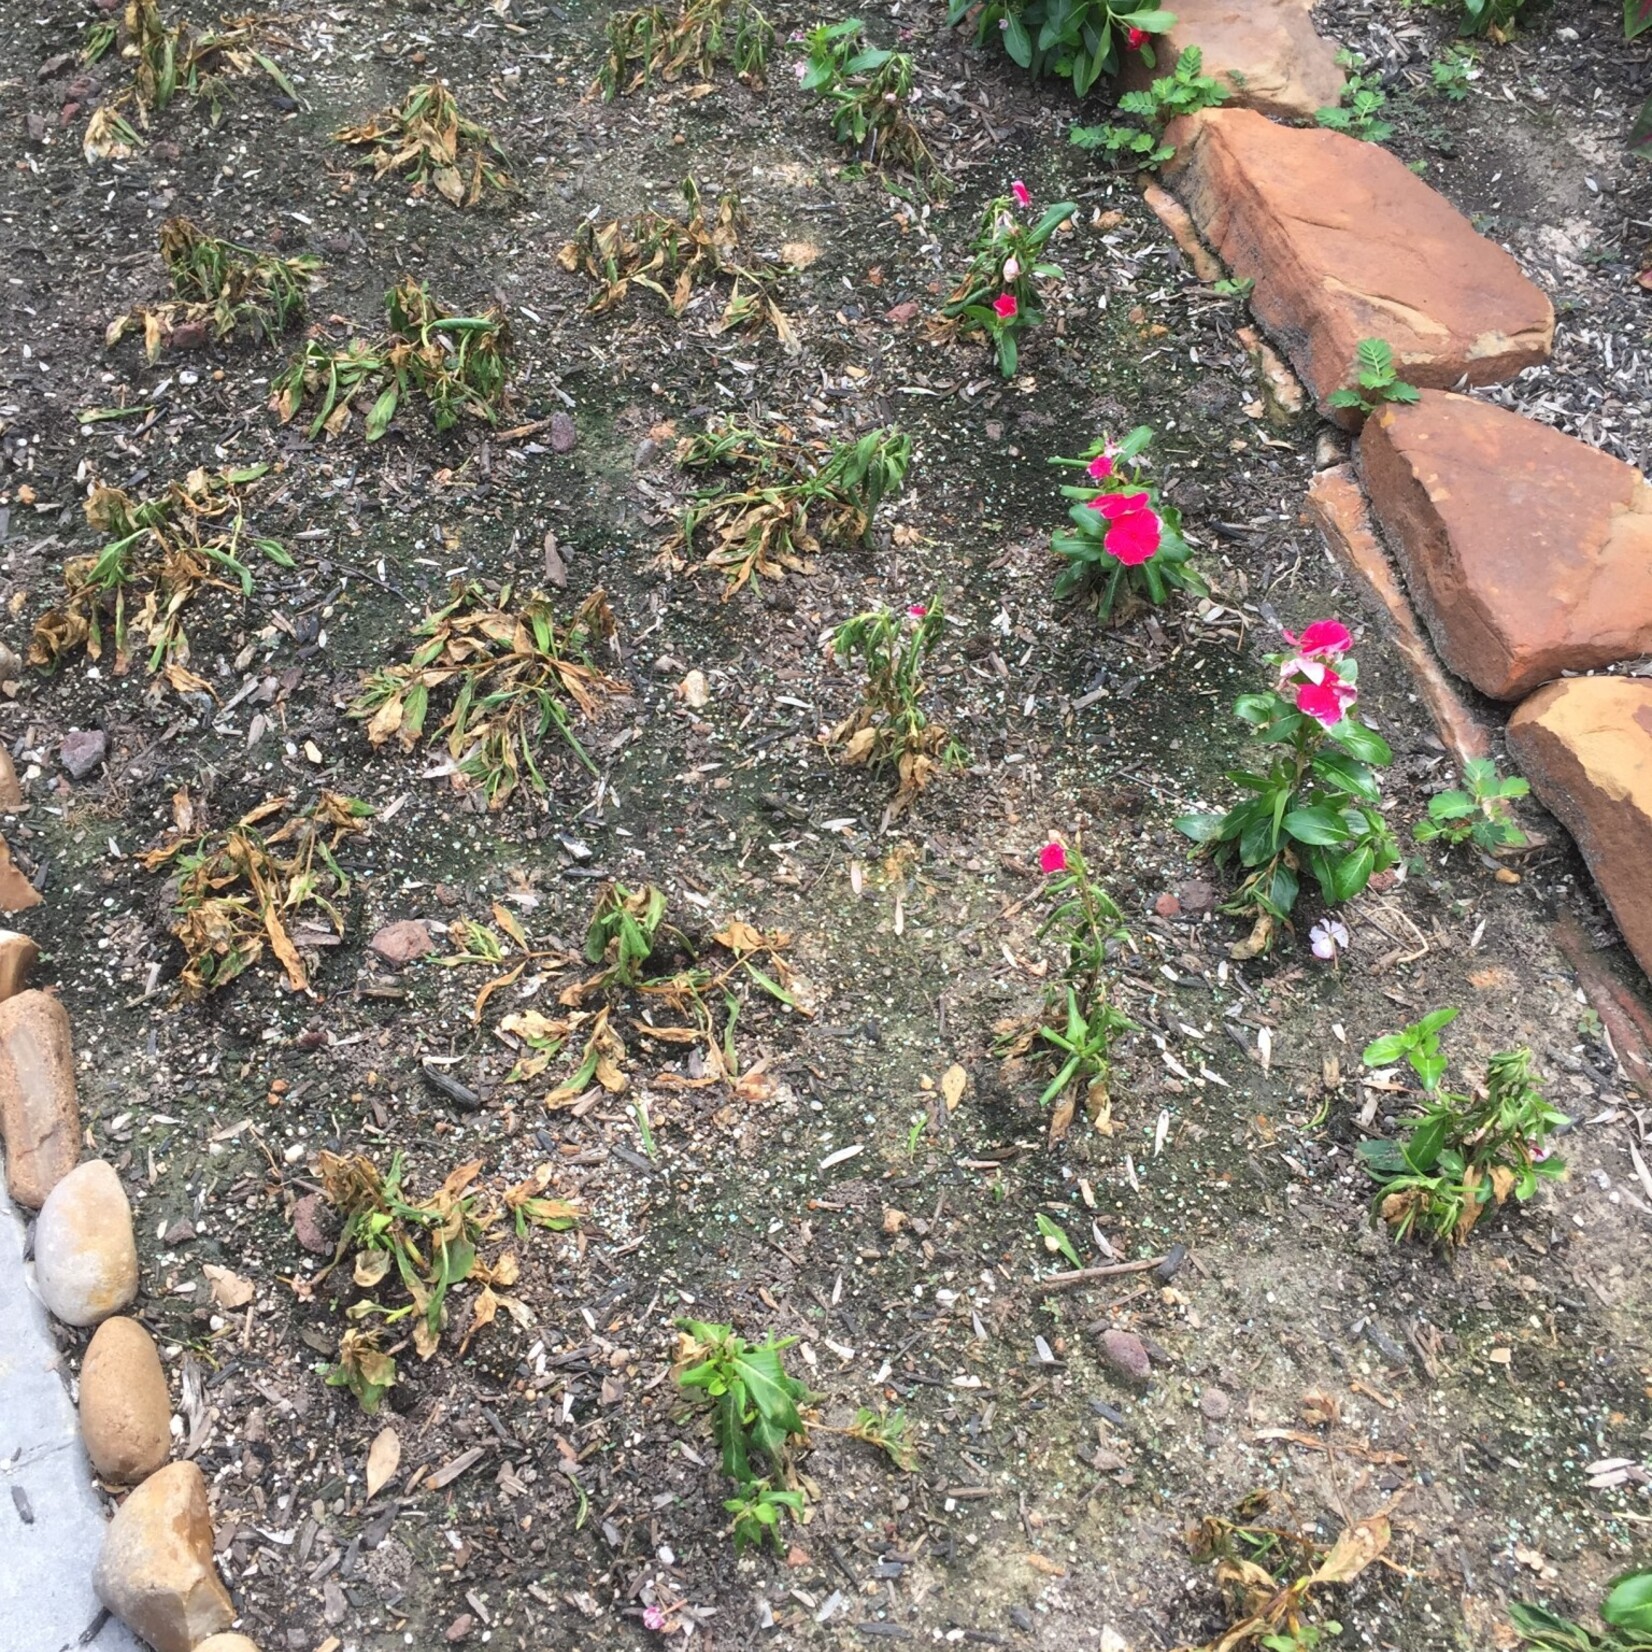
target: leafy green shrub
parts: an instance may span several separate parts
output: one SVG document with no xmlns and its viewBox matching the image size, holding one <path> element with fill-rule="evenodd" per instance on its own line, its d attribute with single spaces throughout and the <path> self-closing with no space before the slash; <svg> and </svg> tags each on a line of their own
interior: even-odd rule
<svg viewBox="0 0 1652 1652">
<path fill-rule="evenodd" d="M 976 19 L 976 39 L 980 43 L 997 33 L 1010 59 L 1037 77 L 1052 75 L 1069 79 L 1076 94 L 1083 97 L 1102 76 L 1117 72 L 1124 51 L 1139 50 L 1150 66 L 1155 62 L 1150 36 L 1163 33 L 1176 23 L 1175 13 L 1157 8 L 1122 9 L 1105 0 L 988 0 Z M 964 21 L 976 0 L 949 0 L 948 23 L 954 26 Z"/>
<path fill-rule="evenodd" d="M 1396 1034 L 1374 1040 L 1362 1053 L 1367 1066 L 1382 1067 L 1404 1058 L 1422 1082 L 1425 1108 L 1403 1142 L 1375 1138 L 1361 1143 L 1358 1154 L 1366 1171 L 1380 1185 L 1372 1209 L 1399 1240 L 1420 1229 L 1442 1244 L 1462 1244 L 1488 1205 L 1529 1199 L 1542 1180 L 1560 1177 L 1566 1166 L 1547 1149 L 1548 1134 L 1571 1121 L 1550 1106 L 1533 1084 L 1529 1050 L 1500 1051 L 1488 1061 L 1483 1096 L 1460 1094 L 1439 1088 L 1447 1067 L 1437 1036 L 1458 1012 L 1444 1007 Z"/>
<path fill-rule="evenodd" d="M 1069 132 L 1069 141 L 1080 148 L 1104 150 L 1116 164 L 1155 169 L 1173 156 L 1174 148 L 1163 141 L 1163 132 L 1174 118 L 1223 103 L 1228 91 L 1215 79 L 1202 73 L 1202 52 L 1193 45 L 1181 51 L 1171 74 L 1153 80 L 1148 91 L 1127 91 L 1118 100 L 1118 112 L 1136 117 L 1141 125 L 1074 126 Z"/>
</svg>

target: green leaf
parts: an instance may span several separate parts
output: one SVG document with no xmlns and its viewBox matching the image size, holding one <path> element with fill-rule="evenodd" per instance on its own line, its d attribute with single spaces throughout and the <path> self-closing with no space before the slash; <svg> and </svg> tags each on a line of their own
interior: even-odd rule
<svg viewBox="0 0 1652 1652">
<path fill-rule="evenodd" d="M 1061 1255 L 1070 1261 L 1075 1269 L 1081 1268 L 1083 1263 L 1063 1228 L 1042 1212 L 1035 1212 L 1035 1219 L 1039 1233 L 1047 1240 L 1053 1240 Z"/>
<path fill-rule="evenodd" d="M 1291 810 L 1284 816 L 1283 825 L 1287 835 L 1304 844 L 1329 845 L 1342 842 L 1348 835 L 1347 824 L 1338 811 L 1322 805 Z"/>
<path fill-rule="evenodd" d="M 1218 814 L 1199 813 L 1185 815 L 1176 819 L 1174 823 L 1175 828 L 1194 841 L 1200 843 L 1215 841 L 1220 837 L 1225 817 Z"/>
<path fill-rule="evenodd" d="M 1334 865 L 1332 898 L 1338 902 L 1346 902 L 1364 890 L 1375 868 L 1375 856 L 1370 846 L 1363 845 L 1343 857 Z"/>
<path fill-rule="evenodd" d="M 1146 9 L 1117 17 L 1117 21 L 1127 27 L 1139 28 L 1150 34 L 1164 34 L 1174 27 L 1178 16 L 1173 12 L 1161 9 Z M 1652 0 L 1647 0 L 1647 4 L 1652 4 Z"/>
<path fill-rule="evenodd" d="M 1009 12 L 1004 18 L 1003 40 L 1006 52 L 1019 67 L 1030 68 L 1033 55 L 1033 43 L 1020 16 Z"/>
<path fill-rule="evenodd" d="M 1455 1020 L 1460 1012 L 1456 1007 L 1443 1006 L 1427 1013 L 1415 1024 L 1415 1032 L 1424 1037 L 1438 1032 Z"/>
<path fill-rule="evenodd" d="M 1405 1158 L 1398 1145 L 1390 1140 L 1377 1138 L 1363 1141 L 1357 1147 L 1357 1155 L 1365 1167 L 1376 1179 L 1383 1180 L 1405 1174 L 1408 1168 Z"/>
<path fill-rule="evenodd" d="M 780 1427 L 786 1434 L 803 1433 L 803 1422 L 796 1409 L 794 1392 L 801 1386 L 786 1376 L 780 1358 L 783 1345 L 772 1341 L 757 1347 L 742 1349 L 732 1363 L 743 1382 L 760 1418 L 769 1424 Z"/>
<path fill-rule="evenodd" d="M 1623 1574 L 1613 1583 L 1600 1609 L 1600 1616 L 1607 1624 L 1641 1635 L 1652 1635 L 1652 1569 L 1642 1569 Z"/>
<path fill-rule="evenodd" d="M 1417 1174 L 1426 1175 L 1432 1171 L 1443 1148 L 1450 1120 L 1444 1112 L 1430 1115 L 1418 1124 L 1401 1148 L 1405 1161 Z"/>
<path fill-rule="evenodd" d="M 382 438 L 395 415 L 399 401 L 400 389 L 399 382 L 393 379 L 384 389 L 375 401 L 366 419 L 365 440 L 372 442 Z"/>
<path fill-rule="evenodd" d="M 1384 765 L 1392 761 L 1392 751 L 1384 739 L 1373 730 L 1358 721 L 1350 714 L 1345 716 L 1327 732 L 1342 748 L 1361 761 L 1374 766 Z"/>
</svg>

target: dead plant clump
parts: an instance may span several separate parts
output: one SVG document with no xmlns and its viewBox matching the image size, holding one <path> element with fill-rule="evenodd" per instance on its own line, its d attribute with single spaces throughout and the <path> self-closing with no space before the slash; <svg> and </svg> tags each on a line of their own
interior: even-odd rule
<svg viewBox="0 0 1652 1652">
<path fill-rule="evenodd" d="M 412 179 L 412 193 L 419 196 L 430 186 L 454 206 L 469 207 L 478 203 L 488 191 L 507 194 L 514 185 L 503 168 L 507 163 L 505 153 L 489 129 L 463 115 L 449 90 L 440 79 L 412 87 L 399 107 L 382 110 L 362 125 L 344 128 L 333 134 L 339 144 L 372 150 L 365 159 L 378 179 L 392 173 Z"/>
<path fill-rule="evenodd" d="M 791 427 L 777 422 L 767 434 L 738 424 L 726 416 L 715 416 L 698 432 L 680 440 L 675 456 L 682 469 L 732 471 L 734 481 L 700 492 L 684 511 L 678 530 L 662 546 L 661 561 L 679 568 L 694 554 L 729 577 L 728 597 L 754 576 L 780 580 L 787 571 L 806 574 L 823 544 L 864 541 L 881 500 L 901 486 L 911 453 L 910 439 L 894 427 L 876 429 L 857 439 L 832 446 L 802 444 Z"/>
<path fill-rule="evenodd" d="M 447 773 L 456 790 L 480 789 L 490 809 L 499 810 L 524 779 L 538 793 L 548 790 L 537 752 L 548 734 L 556 729 L 585 767 L 597 772 L 573 731 L 575 717 L 592 717 L 606 699 L 628 692 L 627 687 L 592 664 L 592 650 L 615 634 L 615 624 L 605 593 L 599 589 L 586 598 L 569 621 L 558 621 L 549 598 L 536 592 L 517 604 L 508 584 L 494 596 L 479 582 L 456 584 L 451 600 L 414 629 L 419 641 L 407 663 L 370 672 L 349 714 L 366 722 L 369 742 L 378 747 L 394 739 L 408 752 L 424 741 L 433 697 L 451 689 L 452 699 L 436 730 L 447 739 Z"/>
<path fill-rule="evenodd" d="M 186 22 L 165 23 L 156 0 L 128 0 L 119 26 L 97 25 L 88 39 L 86 58 L 92 62 L 117 46 L 121 60 L 132 63 L 133 81 L 92 113 L 82 143 L 86 160 L 129 158 L 144 141 L 138 128 L 147 126 L 150 114 L 165 111 L 180 91 L 210 99 L 214 125 L 220 117 L 224 80 L 258 71 L 268 76 L 295 104 L 301 101 L 285 72 L 255 43 L 267 35 L 263 20 L 248 17 L 223 21 L 214 32 L 197 34 Z"/>
<path fill-rule="evenodd" d="M 367 442 L 381 440 L 404 403 L 417 393 L 428 406 L 437 432 L 446 432 L 468 415 L 494 427 L 504 409 L 513 368 L 508 330 L 503 312 L 494 306 L 473 317 L 460 314 L 409 276 L 385 295 L 388 332 L 376 340 L 351 339 L 339 350 L 311 337 L 286 370 L 273 380 L 270 406 L 281 423 L 287 423 L 311 400 L 319 404 L 307 432 L 310 438 L 340 435 L 348 426 L 359 400 L 374 396 L 363 423 Z"/>
<path fill-rule="evenodd" d="M 301 949 L 335 945 L 346 927 L 339 905 L 351 884 L 334 855 L 342 842 L 365 831 L 374 810 L 362 800 L 325 790 L 307 810 L 295 810 L 290 797 L 269 798 L 221 833 L 203 832 L 188 790 L 180 790 L 173 798 L 174 827 L 166 840 L 139 857 L 150 872 L 171 866 L 175 884 L 171 931 L 183 946 L 187 960 L 178 982 L 183 1000 L 197 1000 L 227 984 L 259 961 L 268 946 L 283 968 L 292 991 L 306 991 L 310 976 Z M 280 824 L 267 831 L 264 824 L 279 818 Z"/>
<path fill-rule="evenodd" d="M 247 531 L 242 490 L 270 468 L 261 465 L 213 474 L 201 468 L 139 503 L 122 490 L 97 485 L 85 503 L 86 521 L 109 541 L 96 555 L 68 559 L 63 566 L 66 601 L 41 615 L 34 626 L 28 662 L 45 667 L 82 647 L 92 661 L 102 660 L 106 646 L 113 649 L 112 670 L 120 676 L 130 668 L 134 636 L 144 651 L 147 670 L 179 692 L 211 693 L 211 684 L 189 668 L 190 648 L 182 613 L 203 588 L 238 589 L 244 598 L 252 594 L 255 579 L 245 558 L 255 551 L 284 569 L 295 565 L 279 541 Z"/>
<path fill-rule="evenodd" d="M 595 86 L 609 101 L 622 91 L 628 94 L 647 86 L 655 76 L 669 85 L 690 71 L 701 81 L 709 80 L 719 59 L 727 57 L 741 82 L 761 85 L 775 29 L 750 0 L 685 0 L 674 16 L 656 5 L 614 15 L 608 24 L 608 54 Z"/>
<path fill-rule="evenodd" d="M 302 1288 L 308 1298 L 346 1256 L 353 1256 L 352 1285 L 367 1294 L 345 1310 L 352 1326 L 343 1333 L 337 1362 L 325 1373 L 328 1385 L 348 1387 L 370 1415 L 396 1380 L 395 1357 L 410 1341 L 421 1361 L 432 1358 L 448 1325 L 450 1292 L 468 1282 L 479 1285 L 458 1350 L 461 1357 L 480 1330 L 494 1322 L 501 1308 L 523 1329 L 534 1326 L 533 1310 L 509 1291 L 520 1281 L 520 1259 L 509 1245 L 486 1259 L 483 1248 L 507 1240 L 506 1223 L 520 1241 L 534 1229 L 564 1232 L 576 1226 L 580 1213 L 573 1204 L 547 1195 L 553 1173 L 546 1163 L 529 1177 L 495 1195 L 477 1184 L 482 1160 L 459 1165 L 432 1194 L 417 1200 L 405 1187 L 402 1155 L 397 1151 L 386 1173 L 364 1155 L 321 1153 L 316 1168 L 325 1198 L 343 1217 L 343 1230 L 332 1261 Z M 408 1301 L 387 1306 L 378 1299 L 379 1290 L 399 1283 Z M 409 1335 L 388 1349 L 379 1346 L 384 1333 L 406 1321 Z"/>
<path fill-rule="evenodd" d="M 214 237 L 181 215 L 165 221 L 160 236 L 160 255 L 173 284 L 174 300 L 151 306 L 140 306 L 116 318 L 106 330 L 105 345 L 111 349 L 135 326 L 142 326 L 148 360 L 156 361 L 179 325 L 206 325 L 217 342 L 246 331 L 258 342 L 275 339 L 304 314 L 308 288 L 321 261 L 313 255 L 281 258 Z"/>
<path fill-rule="evenodd" d="M 634 282 L 662 296 L 674 317 L 683 314 L 696 290 L 727 277 L 733 286 L 714 333 L 767 323 L 789 355 L 801 349 L 793 329 L 773 294 L 782 268 L 742 249 L 752 230 L 735 191 L 718 196 L 714 218 L 708 221 L 698 184 L 690 177 L 681 185 L 688 213 L 683 220 L 649 209 L 625 224 L 617 219 L 601 226 L 589 222 L 560 250 L 559 261 L 568 272 L 586 274 L 600 289 L 587 306 L 590 314 L 603 314 L 621 303 Z"/>
</svg>

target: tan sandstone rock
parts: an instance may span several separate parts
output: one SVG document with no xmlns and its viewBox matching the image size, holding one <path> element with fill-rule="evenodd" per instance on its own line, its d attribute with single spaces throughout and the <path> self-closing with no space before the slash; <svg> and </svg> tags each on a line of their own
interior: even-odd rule
<svg viewBox="0 0 1652 1652">
<path fill-rule="evenodd" d="M 1154 76 L 1169 73 L 1183 47 L 1194 46 L 1202 52 L 1203 72 L 1216 78 L 1229 92 L 1231 104 L 1283 119 L 1312 119 L 1319 108 L 1339 103 L 1346 77 L 1337 60 L 1337 45 L 1317 34 L 1311 18 L 1312 0 L 1175 0 L 1176 24 L 1155 42 L 1157 65 L 1151 69 L 1134 53 L 1120 78 L 1125 88 L 1145 88 Z"/>
<path fill-rule="evenodd" d="M 1416 406 L 1386 406 L 1367 422 L 1360 443 L 1360 465 L 1374 509 L 1401 563 L 1410 591 L 1447 666 L 1492 698 L 1513 700 L 1566 671 L 1582 671 L 1652 653 L 1652 489 L 1633 467 L 1560 432 L 1492 404 L 1441 392 L 1426 392 Z"/>
<path fill-rule="evenodd" d="M 30 1209 L 39 1209 L 51 1190 L 76 1164 L 79 1154 L 80 1126 L 69 1016 L 59 1001 L 49 993 L 30 989 L 0 1002 L 0 1136 L 6 1148 L 7 1187 L 15 1202 Z"/>
<path fill-rule="evenodd" d="M 1641 969 L 1652 974 L 1652 680 L 1597 676 L 1550 683 L 1526 700 L 1514 713 L 1507 730 L 1509 751 L 1538 798 L 1571 832 Z"/>
<path fill-rule="evenodd" d="M 29 976 L 38 960 L 38 946 L 27 934 L 0 928 L 0 1002 L 13 998 L 27 987 Z"/>
<path fill-rule="evenodd" d="M 163 1466 L 171 1453 L 170 1396 L 157 1348 L 147 1329 L 132 1319 L 115 1316 L 99 1326 L 87 1350 L 80 1375 L 79 1414 L 82 1439 L 93 1466 L 103 1479 L 121 1483 L 137 1483 Z"/>
<path fill-rule="evenodd" d="M 235 1617 L 233 1606 L 213 1564 L 213 1535 L 204 1479 L 194 1462 L 178 1462 L 161 1469 L 132 1492 L 117 1511 L 107 1531 L 92 1582 L 104 1607 L 159 1652 L 192 1652 L 202 1640 L 226 1628 Z"/>
<path fill-rule="evenodd" d="M 238 1633 L 228 1632 L 213 1635 L 193 1648 L 193 1652 L 259 1652 L 258 1646 L 250 1639 Z"/>
<path fill-rule="evenodd" d="M 0 813 L 9 813 L 20 809 L 25 801 L 23 789 L 10 752 L 0 746 Z"/>
<path fill-rule="evenodd" d="M 128 1306 L 137 1294 L 139 1274 L 130 1207 L 115 1170 L 104 1160 L 91 1160 L 74 1167 L 52 1190 L 41 1209 L 35 1232 L 35 1273 L 40 1296 L 49 1311 L 66 1324 L 93 1326 Z"/>
<path fill-rule="evenodd" d="M 1358 343 L 1369 336 L 1392 346 L 1401 376 L 1418 385 L 1445 388 L 1466 376 L 1471 385 L 1498 382 L 1549 356 L 1553 333 L 1553 307 L 1507 252 L 1475 232 L 1464 216 L 1381 146 L 1323 128 L 1286 128 L 1245 109 L 1213 109 L 1176 120 L 1166 132 L 1177 153 L 1165 169 L 1200 230 L 1236 277 L 1254 279 L 1253 311 L 1279 342 L 1325 414 L 1354 429 L 1360 415 L 1330 408 L 1327 397 L 1349 380 Z"/>
</svg>

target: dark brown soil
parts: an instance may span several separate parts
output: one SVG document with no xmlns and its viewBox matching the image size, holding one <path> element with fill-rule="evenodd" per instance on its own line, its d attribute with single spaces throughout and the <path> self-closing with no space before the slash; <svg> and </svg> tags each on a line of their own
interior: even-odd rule
<svg viewBox="0 0 1652 1652">
<path fill-rule="evenodd" d="M 30 795 L 6 838 L 47 899 L 28 919 L 75 1023 L 90 1143 L 116 1161 L 137 1205 L 146 1321 L 164 1345 L 244 1629 L 265 1648 L 643 1647 L 650 1605 L 716 1648 L 903 1639 L 1054 1648 L 1201 1644 L 1227 1620 L 1183 1533 L 1259 1488 L 1320 1541 L 1382 1509 L 1395 1524 L 1388 1560 L 1328 1604 L 1350 1644 L 1430 1651 L 1506 1644 L 1509 1597 L 1589 1611 L 1604 1581 L 1646 1550 L 1649 1476 L 1591 1490 L 1588 1464 L 1650 1457 L 1649 1200 L 1629 1157 L 1647 1116 L 1553 941 L 1566 908 L 1640 990 L 1585 874 L 1556 827 L 1506 884 L 1475 856 L 1418 855 L 1404 880 L 1351 906 L 1352 951 L 1331 971 L 1291 937 L 1264 960 L 1228 960 L 1242 927 L 1202 902 L 1175 815 L 1228 800 L 1233 695 L 1258 682 L 1279 628 L 1335 612 L 1365 628 L 1363 702 L 1398 754 L 1385 784 L 1404 832 L 1452 775 L 1402 668 L 1302 514 L 1318 430 L 1265 422 L 1235 303 L 1200 287 L 1134 189 L 1064 143 L 1072 102 L 945 30 L 938 7 L 869 12 L 872 37 L 915 54 L 930 140 L 956 187 L 944 205 L 859 175 L 776 53 L 769 80 L 587 101 L 606 16 L 583 6 L 356 4 L 275 8 L 275 47 L 305 106 L 252 79 L 166 110 L 132 160 L 87 164 L 78 136 L 121 66 L 40 68 L 78 45 L 91 13 L 16 17 L 0 48 L 7 128 L 41 116 L 0 213 L 0 536 L 11 647 L 56 594 L 62 560 L 94 548 L 79 507 L 90 480 L 151 489 L 197 465 L 272 463 L 253 515 L 299 562 L 191 609 L 192 663 L 214 692 L 189 698 L 81 661 L 26 675 L 0 721 Z M 1325 24 L 1381 62 L 1401 103 L 1397 148 L 1522 258 L 1563 311 L 1555 362 L 1499 394 L 1642 465 L 1652 450 L 1647 293 L 1632 285 L 1652 197 L 1618 147 L 1648 59 L 1614 41 L 1611 7 L 1563 0 L 1452 104 L 1426 90 L 1439 13 L 1332 4 Z M 107 321 L 163 289 L 155 234 L 179 210 L 232 237 L 325 259 L 315 317 L 333 337 L 377 326 L 381 292 L 409 272 L 463 306 L 504 305 L 522 362 L 508 425 L 573 413 L 575 447 L 401 418 L 385 442 L 307 440 L 263 406 L 287 349 L 219 347 L 146 364 L 132 340 L 104 352 Z M 809 1017 L 745 989 L 736 1039 L 746 1086 L 683 1087 L 690 1063 L 628 1028 L 630 1093 L 545 1112 L 547 1081 L 513 1086 L 501 1014 L 553 1004 L 562 980 L 529 973 L 472 1020 L 476 970 L 378 964 L 366 942 L 386 921 L 483 919 L 498 901 L 539 941 L 577 945 L 602 879 L 657 884 L 696 943 L 734 917 L 786 932 Z M 373 752 L 343 708 L 455 577 L 542 583 L 548 532 L 569 568 L 565 601 L 608 590 L 629 694 L 580 732 L 600 776 L 547 746 L 548 796 L 523 791 L 497 815 L 430 776 L 441 750 Z M 409 1348 L 378 1418 L 321 1380 L 357 1293 L 293 1237 L 321 1149 L 404 1156 L 417 1193 L 472 1156 L 499 1187 L 547 1162 L 583 1227 L 519 1243 L 528 1327 L 501 1316 L 458 1356 L 474 1286 L 429 1363 Z M 1397 1120 L 1358 1080 L 1365 1041 L 1446 1002 L 1462 1071 L 1526 1042 L 1572 1127 L 1567 1180 L 1447 1258 L 1372 1231 L 1354 1146 Z M 272 794 L 362 796 L 381 816 L 347 851 L 347 932 L 294 996 L 269 962 L 202 1005 L 177 1004 L 165 889 L 133 857 L 167 828 L 181 786 L 222 826 Z M 720 578 L 657 560 L 686 488 L 671 443 L 711 410 L 783 416 L 812 438 L 901 423 L 917 456 L 871 543 L 726 600 Z M 1132 927 L 1117 990 L 1136 1022 L 1113 1079 L 1113 1130 L 1045 1144 L 1044 1067 L 994 1058 L 994 1024 L 1035 1014 L 1049 963 L 1036 854 L 1052 829 L 1081 836 Z M 1050 458 L 1143 421 L 1216 596 L 1107 627 L 1052 600 Z M 667 1378 L 678 1314 L 798 1337 L 789 1362 L 822 1396 L 801 1470 L 811 1504 L 784 1557 L 734 1558 L 707 1419 Z M 804 266 L 781 289 L 803 350 L 713 328 L 727 289 L 672 317 L 643 290 L 600 319 L 555 254 L 582 222 L 670 204 L 685 173 L 743 196 L 760 248 Z M 951 616 L 931 699 L 972 757 L 883 835 L 884 780 L 834 767 L 816 737 L 854 704 L 855 684 L 820 654 L 822 632 L 868 603 L 925 601 L 941 591 Z M 975 347 L 929 342 L 920 319 L 962 270 L 981 205 L 1015 178 L 1083 208 L 1059 255 L 1068 279 L 1012 384 Z M 462 213 L 354 169 L 329 136 L 437 71 L 508 146 L 521 188 L 510 203 Z M 1037 1212 L 1059 1219 L 1087 1263 L 1189 1248 L 1182 1270 L 1047 1296 Z M 904 1405 L 921 1451 L 912 1475 L 837 1431 L 862 1404 Z M 1137 1392 L 1101 1356 L 1109 1325 L 1145 1338 L 1155 1375 Z M 70 728 L 105 730 L 108 762 L 75 784 L 56 757 Z M 366 1502 L 366 1450 L 388 1421 L 403 1441 L 397 1480 Z M 221 1313 L 201 1272 L 210 1261 L 256 1281 L 251 1308 Z M 428 1060 L 483 1099 L 460 1112 L 422 1075 Z M 81 410 L 142 404 L 149 416 L 79 426 Z M 971 1082 L 950 1116 L 936 1088 L 954 1062 Z M 1303 1420 L 1314 1390 L 1340 1401 L 1337 1427 Z M 440 1491 L 420 1483 L 475 1447 L 481 1455 Z M 711 690 L 697 709 L 677 689 L 694 669 Z"/>
</svg>

